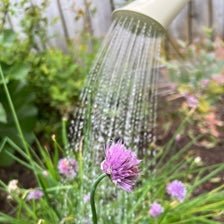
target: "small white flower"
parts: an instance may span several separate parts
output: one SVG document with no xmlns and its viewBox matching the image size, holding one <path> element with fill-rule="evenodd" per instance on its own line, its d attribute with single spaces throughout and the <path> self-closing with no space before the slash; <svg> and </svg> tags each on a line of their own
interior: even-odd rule
<svg viewBox="0 0 224 224">
<path fill-rule="evenodd" d="M 15 192 L 19 190 L 18 184 L 18 180 L 14 179 L 10 181 L 9 182 L 7 188 L 9 193 L 11 193 Z"/>
<path fill-rule="evenodd" d="M 200 156 L 197 156 L 196 158 L 195 156 L 194 163 L 198 165 L 202 165 L 202 160 Z"/>
<path fill-rule="evenodd" d="M 13 199 L 12 194 L 17 194 L 17 196 L 20 192 L 20 188 L 18 186 L 18 180 L 14 179 L 10 181 L 9 182 L 7 188 L 8 194 L 7 199 L 11 200 Z"/>
</svg>

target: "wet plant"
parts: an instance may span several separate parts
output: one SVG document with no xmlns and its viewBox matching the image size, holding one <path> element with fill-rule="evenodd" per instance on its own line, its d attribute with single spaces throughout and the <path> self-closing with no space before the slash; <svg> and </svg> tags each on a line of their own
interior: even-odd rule
<svg viewBox="0 0 224 224">
<path fill-rule="evenodd" d="M 104 173 L 97 178 L 92 187 L 90 196 L 92 215 L 92 219 L 94 224 L 97 224 L 97 217 L 95 205 L 95 193 L 97 186 L 101 181 L 104 177 L 108 176 L 117 186 L 125 191 L 130 192 L 132 191 L 136 183 L 137 178 L 139 175 L 139 165 L 141 161 L 137 159 L 137 157 L 135 153 L 130 149 L 126 149 L 125 145 L 124 145 L 120 142 L 116 142 L 118 143 L 113 143 L 109 146 L 107 146 L 106 152 L 105 159 L 101 164 L 101 168 Z"/>
<path fill-rule="evenodd" d="M 223 208 L 224 204 L 223 195 L 223 191 L 224 185 L 220 182 L 211 189 L 206 190 L 202 188 L 204 184 L 213 182 L 219 178 L 219 174 L 224 171 L 224 164 L 216 164 L 208 166 L 199 163 L 196 159 L 189 151 L 194 143 L 199 140 L 201 136 L 195 137 L 179 151 L 171 156 L 169 154 L 175 146 L 175 135 L 162 147 L 156 146 L 156 156 L 149 160 L 147 165 L 141 166 L 141 170 L 139 178 L 135 188 L 132 192 L 125 192 L 120 189 L 116 189 L 111 182 L 119 183 L 114 172 L 107 168 L 112 164 L 109 157 L 111 148 L 108 148 L 105 160 L 102 164 L 102 169 L 110 178 L 105 178 L 101 185 L 102 187 L 96 196 L 95 204 L 98 209 L 98 215 L 99 223 L 125 223 L 164 223 L 191 223 L 220 223 L 223 219 Z M 1 71 L 1 79 L 4 85 L 5 93 L 7 94 L 10 106 L 20 138 L 23 145 L 21 146 L 16 145 L 11 139 L 7 138 L 3 141 L 9 145 L 17 151 L 16 156 L 8 151 L 8 155 L 12 157 L 18 162 L 33 172 L 36 179 L 36 185 L 34 189 L 26 189 L 15 180 L 8 184 L 0 181 L 1 190 L 10 196 L 9 202 L 13 202 L 12 211 L 12 215 L 4 213 L 0 213 L 0 223 L 18 224 L 33 223 L 88 223 L 91 219 L 91 213 L 89 197 L 88 195 L 91 189 L 83 169 L 83 164 L 86 160 L 82 151 L 67 153 L 64 149 L 66 146 L 60 146 L 57 141 L 57 136 L 53 136 L 51 141 L 54 143 L 54 152 L 52 156 L 46 147 L 39 144 L 38 140 L 35 141 L 39 152 L 34 151 L 32 147 L 24 140 L 23 133 L 16 115 L 13 104 L 3 73 Z M 176 135 L 182 131 L 186 122 L 192 114 L 190 112 L 189 115 L 178 129 L 175 134 Z M 68 179 L 63 175 L 72 173 L 73 178 Z M 100 168 L 95 175 L 95 178 L 101 174 Z M 132 152 L 127 156 L 131 159 Z M 149 166 L 155 168 L 150 171 Z M 123 175 L 124 170 L 119 174 Z M 121 161 L 124 157 L 119 157 Z M 2 150 L 4 143 L 0 148 Z M 152 150 L 149 146 L 148 150 Z M 75 160 L 67 160 L 71 158 Z M 105 193 L 109 190 L 109 194 Z M 167 194 L 168 192 L 172 197 Z"/>
</svg>

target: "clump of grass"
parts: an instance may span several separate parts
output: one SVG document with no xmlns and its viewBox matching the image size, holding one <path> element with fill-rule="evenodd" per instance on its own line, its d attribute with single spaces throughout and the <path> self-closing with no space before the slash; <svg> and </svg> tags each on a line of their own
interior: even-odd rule
<svg viewBox="0 0 224 224">
<path fill-rule="evenodd" d="M 196 196 L 197 190 L 206 183 L 214 178 L 219 176 L 219 173 L 224 171 L 224 164 L 218 164 L 207 166 L 198 164 L 193 156 L 189 156 L 187 152 L 191 149 L 191 147 L 201 136 L 195 137 L 177 153 L 170 156 L 175 143 L 175 136 L 162 147 L 157 147 L 157 151 L 156 155 L 141 166 L 141 173 L 140 180 L 135 190 L 130 193 L 124 192 L 118 189 L 111 189 L 109 181 L 105 181 L 101 189 L 96 198 L 99 216 L 99 223 L 109 223 L 113 224 L 118 223 L 126 224 L 131 223 L 140 223 L 144 224 L 149 223 L 168 223 L 183 224 L 206 223 L 217 224 L 223 221 L 224 193 L 224 185 L 222 184 L 210 191 L 204 191 Z M 85 156 L 82 154 L 83 150 L 76 152 L 65 150 L 67 145 L 66 132 L 66 121 L 63 119 L 63 128 L 62 133 L 65 145 L 61 146 L 57 143 L 57 137 L 53 136 L 52 140 L 54 144 L 54 152 L 52 156 L 46 147 L 41 145 L 37 139 L 35 145 L 37 149 L 36 151 L 26 142 L 13 105 L 2 70 L 0 69 L 0 76 L 4 87 L 19 136 L 24 147 L 20 147 L 7 137 L 0 147 L 1 151 L 6 144 L 15 149 L 17 153 L 13 154 L 8 151 L 7 154 L 34 173 L 37 185 L 36 188 L 42 191 L 43 195 L 36 200 L 28 200 L 28 196 L 32 189 L 25 189 L 20 187 L 15 191 L 9 191 L 9 186 L 0 180 L 0 189 L 9 195 L 15 204 L 12 208 L 12 214 L 0 213 L 0 223 L 17 224 L 37 223 L 40 224 L 50 224 L 89 223 L 91 216 L 89 199 L 88 195 L 91 187 L 87 178 L 88 174 L 84 173 L 85 160 Z M 58 169 L 58 163 L 60 160 L 60 154 L 64 158 L 71 157 L 77 161 L 76 172 L 73 178 L 65 178 Z M 186 187 L 186 196 L 182 202 L 170 197 L 167 193 L 166 185 L 174 180 L 180 180 Z M 149 212 L 150 206 L 155 202 L 160 203 L 163 207 L 163 212 L 156 217 L 152 217 Z M 174 135 L 181 133 L 188 118 L 187 116 Z M 153 170 L 148 168 L 153 166 Z"/>
</svg>

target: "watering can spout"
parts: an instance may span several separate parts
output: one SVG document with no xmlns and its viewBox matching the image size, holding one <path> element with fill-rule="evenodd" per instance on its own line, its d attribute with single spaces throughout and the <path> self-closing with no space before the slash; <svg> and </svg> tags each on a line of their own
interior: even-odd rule
<svg viewBox="0 0 224 224">
<path fill-rule="evenodd" d="M 162 30 L 166 30 L 168 26 L 171 22 L 177 15 L 189 0 L 137 0 L 133 2 L 122 8 L 118 9 L 113 12 L 113 17 L 128 16 L 130 16 L 141 21 L 147 22 L 148 23 L 153 22 Z"/>
</svg>

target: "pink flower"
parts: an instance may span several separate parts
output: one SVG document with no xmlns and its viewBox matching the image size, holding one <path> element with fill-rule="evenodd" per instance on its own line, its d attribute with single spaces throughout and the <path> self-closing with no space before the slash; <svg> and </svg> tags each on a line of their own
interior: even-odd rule
<svg viewBox="0 0 224 224">
<path fill-rule="evenodd" d="M 124 190 L 129 192 L 132 191 L 139 175 L 139 165 L 141 161 L 137 159 L 137 157 L 135 153 L 131 150 L 126 148 L 121 142 L 115 142 L 117 143 L 113 143 L 106 148 L 106 155 L 105 160 L 101 163 L 101 167 L 102 171 L 110 176 L 111 180 L 121 188 Z"/>
<path fill-rule="evenodd" d="M 76 176 L 77 172 L 77 163 L 75 159 L 71 158 L 67 158 L 69 157 L 61 159 L 60 159 L 58 163 L 58 167 L 59 173 L 63 175 L 65 177 L 69 179 L 73 179 Z"/>
<path fill-rule="evenodd" d="M 201 79 L 201 84 L 203 88 L 206 88 L 209 84 L 210 80 L 208 79 L 203 79 L 202 81 Z"/>
<path fill-rule="evenodd" d="M 153 204 L 152 202 L 149 212 L 150 216 L 154 217 L 153 218 L 157 217 L 164 212 L 164 208 L 161 206 L 162 205 L 156 202 L 154 202 Z"/>
<path fill-rule="evenodd" d="M 86 203 L 90 201 L 90 194 L 85 194 L 87 195 L 84 195 L 83 199 L 84 203 Z"/>
<path fill-rule="evenodd" d="M 35 189 L 31 191 L 30 191 L 27 197 L 27 200 L 30 200 L 28 201 L 33 200 L 38 200 L 43 197 L 44 194 L 43 193 L 40 189 Z"/>
<path fill-rule="evenodd" d="M 178 201 L 183 202 L 186 196 L 186 188 L 184 184 L 182 182 L 178 180 L 175 180 L 173 181 L 167 185 L 166 189 L 168 194 L 172 197 L 177 199 Z"/>
<path fill-rule="evenodd" d="M 214 43 L 215 43 L 215 55 L 217 59 L 222 60 L 224 59 L 224 52 L 223 41 L 222 39 L 218 37 L 218 39 L 217 37 Z"/>
<path fill-rule="evenodd" d="M 197 98 L 198 97 L 196 97 L 192 95 L 187 94 L 186 96 L 185 94 L 186 101 L 189 108 L 196 109 L 198 106 L 199 102 Z"/>
<path fill-rule="evenodd" d="M 214 111 L 210 112 L 209 114 L 205 115 L 205 119 L 202 124 L 202 127 L 200 128 L 201 132 L 207 134 L 205 133 L 209 133 L 213 136 L 217 138 L 221 135 L 220 134 L 218 127 L 219 127 L 223 126 L 223 122 L 217 118 L 217 117 Z"/>
<path fill-rule="evenodd" d="M 215 74 L 217 75 L 213 75 L 212 80 L 213 80 L 218 84 L 223 85 L 224 83 L 224 74 Z"/>
</svg>

